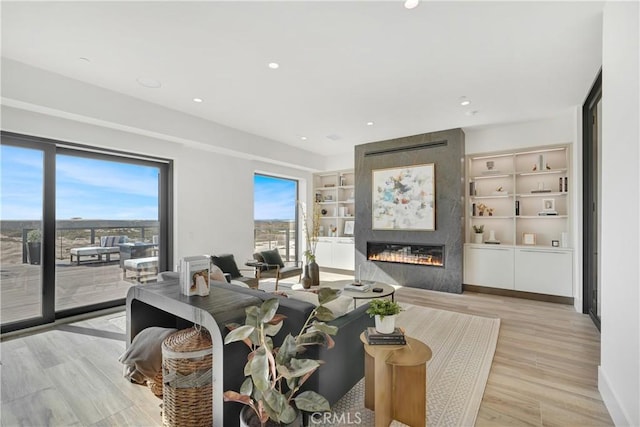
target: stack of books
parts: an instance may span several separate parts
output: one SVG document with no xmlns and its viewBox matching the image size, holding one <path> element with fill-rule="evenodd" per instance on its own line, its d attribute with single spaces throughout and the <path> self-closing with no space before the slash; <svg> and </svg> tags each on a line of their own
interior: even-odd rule
<svg viewBox="0 0 640 427">
<path fill-rule="evenodd" d="M 346 290 L 353 291 L 357 291 L 364 292 L 368 291 L 371 287 L 372 286 L 368 283 L 360 282 L 356 282 L 345 285 L 344 289 Z"/>
<path fill-rule="evenodd" d="M 180 275 L 180 284 L 182 294 L 189 296 L 196 295 L 205 296 L 209 294 L 209 279 L 210 257 L 206 256 L 191 256 L 182 259 L 179 267 Z"/>
<path fill-rule="evenodd" d="M 400 328 L 396 327 L 394 332 L 387 334 L 383 334 L 376 331 L 375 327 L 368 327 L 365 331 L 365 336 L 369 345 L 405 345 L 406 341 L 404 331 Z"/>
</svg>

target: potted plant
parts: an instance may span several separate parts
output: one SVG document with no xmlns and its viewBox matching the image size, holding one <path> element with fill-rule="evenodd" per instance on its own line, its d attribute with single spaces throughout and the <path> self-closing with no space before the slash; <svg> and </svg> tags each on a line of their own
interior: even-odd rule
<svg viewBox="0 0 640 427">
<path fill-rule="evenodd" d="M 41 243 L 42 235 L 40 229 L 32 229 L 27 234 L 27 255 L 29 263 L 33 265 L 39 265 L 41 256 Z"/>
<path fill-rule="evenodd" d="M 366 313 L 375 318 L 375 327 L 377 332 L 382 333 L 392 333 L 395 329 L 395 322 L 396 316 L 404 309 L 397 303 L 387 299 L 372 299 Z"/>
<path fill-rule="evenodd" d="M 484 225 L 473 225 L 473 229 L 475 234 L 475 243 L 482 243 L 483 239 L 483 237 Z"/>
<path fill-rule="evenodd" d="M 254 306 L 246 308 L 245 325 L 231 324 L 226 326 L 232 331 L 225 337 L 225 344 L 242 340 L 251 350 L 244 371 L 246 378 L 238 391 L 225 391 L 223 400 L 239 402 L 245 405 L 241 413 L 241 425 L 265 427 L 270 419 L 273 425 L 302 425 L 300 411 L 323 412 L 331 410 L 329 404 L 324 397 L 313 391 L 299 392 L 301 387 L 320 365 L 320 361 L 301 357 L 308 345 L 325 345 L 329 348 L 333 348 L 334 342 L 330 335 L 336 335 L 338 328 L 323 322 L 334 319 L 333 312 L 323 305 L 337 298 L 337 290 L 322 287 L 318 293 L 319 304 L 311 313 L 297 335 L 288 334 L 278 347 L 271 339 L 280 331 L 285 316 L 276 313 L 280 301 L 276 298 L 265 300 L 260 307 Z"/>
</svg>

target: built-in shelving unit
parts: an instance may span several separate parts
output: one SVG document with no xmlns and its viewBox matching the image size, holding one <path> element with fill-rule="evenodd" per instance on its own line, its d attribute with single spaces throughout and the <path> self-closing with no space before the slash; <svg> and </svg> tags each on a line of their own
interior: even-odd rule
<svg viewBox="0 0 640 427">
<path fill-rule="evenodd" d="M 573 293 L 572 278 L 573 251 L 570 245 L 569 232 L 572 220 L 570 183 L 570 145 L 558 145 L 507 152 L 485 153 L 466 156 L 466 173 L 468 185 L 466 200 L 466 234 L 464 276 L 465 283 L 476 285 L 571 297 Z M 475 227 L 484 226 L 482 241 L 476 239 Z M 532 268 L 540 273 L 531 277 Z"/>
<path fill-rule="evenodd" d="M 345 270 L 353 270 L 355 262 L 355 245 L 353 235 L 355 227 L 355 174 L 353 169 L 318 173 L 313 175 L 315 201 L 320 207 L 320 235 L 316 250 L 316 260 L 320 266 Z"/>
</svg>

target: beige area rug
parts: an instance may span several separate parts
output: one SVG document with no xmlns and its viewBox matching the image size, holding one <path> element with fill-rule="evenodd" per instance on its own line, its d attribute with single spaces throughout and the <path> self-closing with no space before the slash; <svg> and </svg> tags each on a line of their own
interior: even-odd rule
<svg viewBox="0 0 640 427">
<path fill-rule="evenodd" d="M 406 309 L 399 316 L 397 324 L 405 328 L 407 334 L 426 343 L 432 349 L 433 355 L 427 366 L 427 423 L 428 427 L 441 426 L 473 426 L 475 422 L 486 384 L 496 346 L 501 319 L 488 318 L 405 304 L 401 305 Z M 364 378 L 338 402 L 332 408 L 333 418 L 330 422 L 316 425 L 333 426 L 352 425 L 360 420 L 359 425 L 374 426 L 374 412 L 364 408 Z M 390 426 L 403 426 L 404 424 L 394 421 Z"/>
</svg>

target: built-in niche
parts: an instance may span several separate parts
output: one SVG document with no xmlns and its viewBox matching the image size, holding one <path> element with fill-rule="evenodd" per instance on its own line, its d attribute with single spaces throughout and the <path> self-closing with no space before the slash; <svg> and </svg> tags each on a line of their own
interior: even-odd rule
<svg viewBox="0 0 640 427">
<path fill-rule="evenodd" d="M 392 284 L 458 293 L 462 292 L 464 177 L 464 132 L 460 129 L 449 130 L 359 145 L 355 147 L 355 173 L 356 177 L 355 210 L 355 266 L 362 279 L 380 281 Z M 417 166 L 434 164 L 434 201 L 435 221 L 434 230 L 394 229 L 373 229 L 374 192 L 374 171 L 388 169 L 411 170 Z M 397 200 L 400 205 L 404 200 Z"/>
</svg>

